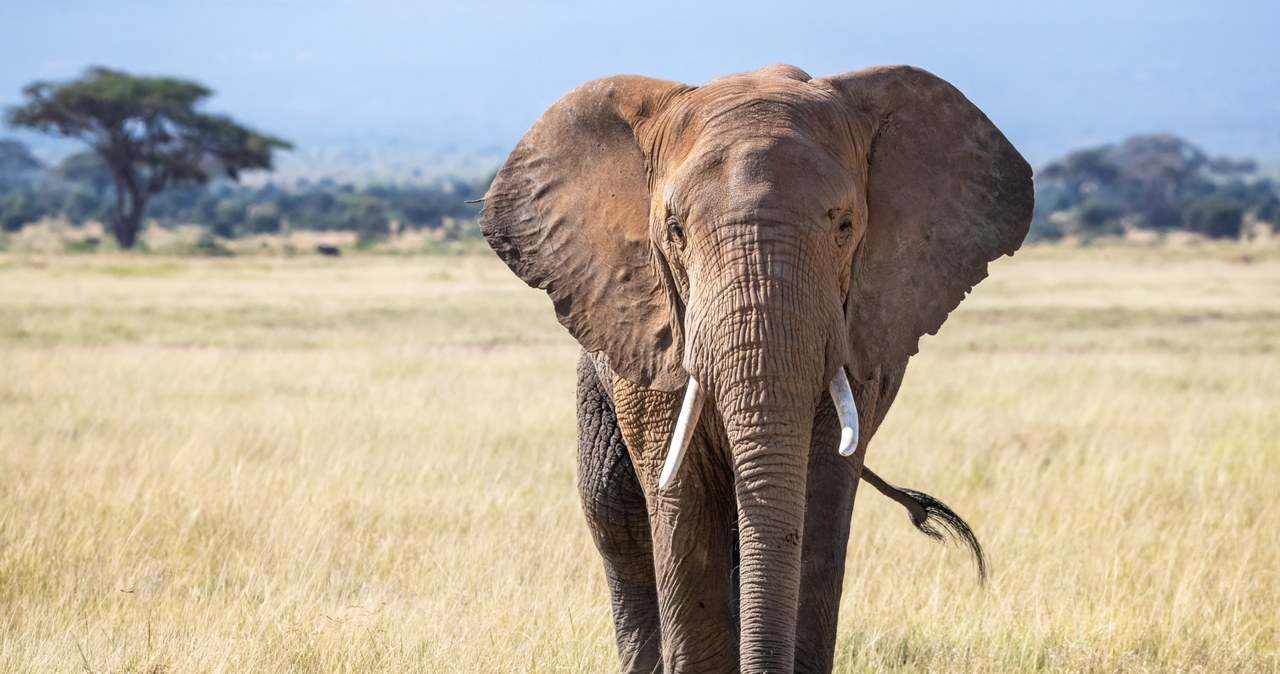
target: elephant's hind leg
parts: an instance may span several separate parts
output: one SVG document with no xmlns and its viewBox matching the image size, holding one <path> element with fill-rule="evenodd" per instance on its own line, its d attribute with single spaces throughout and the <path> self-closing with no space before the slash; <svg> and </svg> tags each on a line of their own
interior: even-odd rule
<svg viewBox="0 0 1280 674">
<path fill-rule="evenodd" d="M 659 616 L 651 538 L 645 499 L 621 435 L 612 402 L 589 358 L 584 354 L 578 364 L 578 464 L 577 483 L 588 525 L 596 546 L 603 558 L 606 577 L 610 589 L 618 650 L 624 672 L 660 672 L 662 668 Z"/>
</svg>

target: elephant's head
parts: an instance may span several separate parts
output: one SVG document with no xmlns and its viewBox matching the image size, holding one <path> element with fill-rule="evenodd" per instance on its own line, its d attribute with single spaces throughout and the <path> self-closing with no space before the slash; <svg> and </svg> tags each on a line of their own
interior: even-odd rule
<svg viewBox="0 0 1280 674">
<path fill-rule="evenodd" d="M 794 633 L 807 454 L 815 410 L 826 390 L 848 389 L 845 371 L 853 378 L 864 428 L 859 446 L 865 446 L 892 399 L 920 336 L 935 332 L 972 286 L 985 277 L 987 262 L 1017 249 L 1026 233 L 1032 206 L 1031 169 L 998 129 L 955 88 L 925 71 L 907 67 L 873 68 L 815 80 L 796 68 L 775 66 L 693 87 L 634 76 L 605 78 L 582 85 L 549 108 L 514 149 L 487 194 L 481 223 L 486 239 L 521 279 L 549 293 L 560 321 L 588 351 L 606 353 L 616 375 L 645 387 L 666 391 L 701 388 L 720 413 L 732 449 L 741 545 L 741 638 L 743 661 L 790 663 L 791 654 L 775 635 Z M 688 394 L 686 415 L 696 414 L 699 395 Z M 845 426 L 855 425 L 857 413 L 846 411 Z"/>
</svg>

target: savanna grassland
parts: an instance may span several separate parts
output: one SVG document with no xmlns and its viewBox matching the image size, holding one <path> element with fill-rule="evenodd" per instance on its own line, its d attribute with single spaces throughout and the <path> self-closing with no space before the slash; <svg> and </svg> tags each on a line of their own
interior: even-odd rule
<svg viewBox="0 0 1280 674">
<path fill-rule="evenodd" d="M 579 511 L 573 477 L 575 345 L 554 320 L 549 303 L 490 257 L 235 258 L 231 259 L 11 254 L 0 258 L 0 672 L 602 672 L 616 669 L 605 582 Z M 982 589 L 963 550 L 939 546 L 915 532 L 899 507 L 864 489 L 855 512 L 837 656 L 839 672 L 1276 672 L 1280 663 L 1280 251 L 1232 246 L 1117 246 L 1038 247 L 1000 261 L 936 337 L 928 337 L 867 460 L 886 479 L 942 497 L 973 524 L 992 558 L 992 578 Z"/>
</svg>

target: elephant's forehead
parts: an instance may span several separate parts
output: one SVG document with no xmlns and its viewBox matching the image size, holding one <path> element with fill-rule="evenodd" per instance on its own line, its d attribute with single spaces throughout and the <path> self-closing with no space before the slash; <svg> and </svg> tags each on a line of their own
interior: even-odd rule
<svg viewBox="0 0 1280 674">
<path fill-rule="evenodd" d="M 676 212 L 689 211 L 692 217 L 701 216 L 716 220 L 733 212 L 748 212 L 756 210 L 794 210 L 810 205 L 823 211 L 846 201 L 856 186 L 851 174 L 813 139 L 797 133 L 738 138 L 728 142 L 721 138 L 706 138 L 692 149 L 685 161 L 668 182 L 663 195 L 669 209 Z"/>
<path fill-rule="evenodd" d="M 790 129 L 812 134 L 831 126 L 840 112 L 839 103 L 828 88 L 789 77 L 761 73 L 757 71 L 718 79 L 688 92 L 669 109 L 669 123 L 679 131 L 688 131 L 696 135 L 714 134 L 729 135 L 762 135 Z"/>
<path fill-rule="evenodd" d="M 730 139 L 711 137 L 695 145 L 677 175 L 677 183 L 691 183 L 683 186 L 688 189 L 707 182 L 741 186 L 762 185 L 790 186 L 806 184 L 823 175 L 826 169 L 835 168 L 825 152 L 811 139 L 801 134 L 790 133 L 763 136 L 759 135 Z"/>
<path fill-rule="evenodd" d="M 844 132 L 849 123 L 839 102 L 833 99 L 827 90 L 808 83 L 781 77 L 759 78 L 748 74 L 715 81 L 688 93 L 673 103 L 657 122 L 658 128 L 656 154 L 666 160 L 677 162 L 682 173 L 721 173 L 727 180 L 735 177 L 745 180 L 765 178 L 789 168 L 814 168 L 807 164 L 823 162 L 826 157 L 840 157 L 850 151 L 851 134 Z M 668 171 L 677 168 L 668 164 Z"/>
</svg>

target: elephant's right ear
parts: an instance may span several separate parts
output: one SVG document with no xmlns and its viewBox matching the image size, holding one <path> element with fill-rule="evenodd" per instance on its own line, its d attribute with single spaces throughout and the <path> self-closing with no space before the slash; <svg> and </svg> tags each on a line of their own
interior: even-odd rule
<svg viewBox="0 0 1280 674">
<path fill-rule="evenodd" d="M 559 320 L 588 352 L 605 352 L 615 373 L 639 385 L 662 390 L 677 390 L 688 378 L 681 366 L 681 338 L 664 278 L 650 243 L 649 224 L 650 203 L 646 160 L 635 137 L 635 128 L 660 110 L 671 98 L 688 89 L 685 85 L 634 76 L 620 76 L 596 80 L 582 85 L 552 105 L 526 133 L 500 169 L 486 195 L 479 225 L 490 245 L 522 281 L 548 292 Z"/>
</svg>

